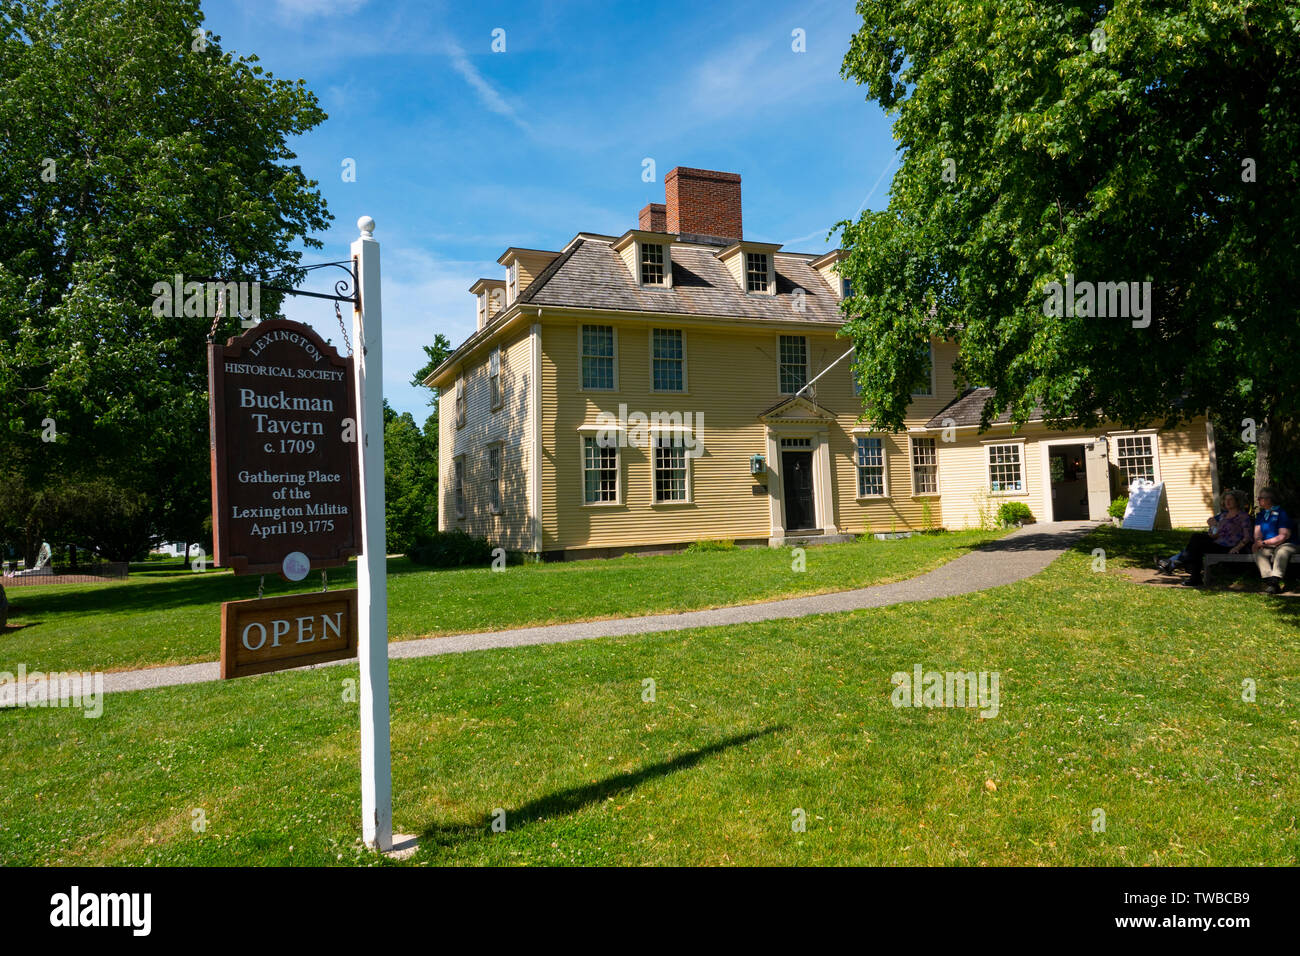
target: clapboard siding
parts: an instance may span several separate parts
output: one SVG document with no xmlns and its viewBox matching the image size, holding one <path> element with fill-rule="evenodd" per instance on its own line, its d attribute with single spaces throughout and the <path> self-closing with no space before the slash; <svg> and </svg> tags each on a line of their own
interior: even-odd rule
<svg viewBox="0 0 1300 956">
<path fill-rule="evenodd" d="M 503 340 L 502 406 L 494 411 L 490 406 L 489 350 L 482 350 L 472 363 L 466 363 L 463 378 L 443 396 L 440 413 L 440 529 L 458 528 L 510 550 L 532 550 L 529 516 L 528 476 L 532 461 L 530 391 L 531 369 L 531 343 L 526 329 Z M 502 449 L 500 514 L 491 512 L 489 446 L 499 442 Z M 462 456 L 465 463 L 465 515 L 458 519 L 455 504 L 455 459 Z M 463 384 L 466 391 L 466 418 L 464 427 L 456 427 L 455 389 Z"/>
<path fill-rule="evenodd" d="M 535 320 L 540 326 L 540 522 L 542 551 L 679 545 L 706 539 L 764 539 L 783 531 L 772 519 L 773 490 L 780 495 L 777 475 L 757 480 L 750 475 L 750 457 L 770 454 L 769 427 L 759 416 L 786 399 L 778 392 L 778 330 L 692 319 L 655 321 L 641 316 L 587 317 L 544 308 Z M 1047 440 L 1092 438 L 1113 431 L 1055 432 L 1033 423 L 1014 433 L 1005 425 L 980 435 L 972 428 L 925 434 L 936 439 L 939 495 L 913 496 L 909 433 L 880 434 L 886 453 L 888 496 L 857 498 L 856 436 L 864 433 L 847 358 L 816 382 L 815 402 L 834 416 L 824 424 L 833 507 L 826 510 L 824 530 L 855 533 L 976 526 L 1005 500 L 1022 500 L 1039 520 L 1046 518 L 1049 489 L 1043 466 Z M 528 328 L 510 334 L 506 365 L 506 406 L 495 413 L 488 409 L 488 359 L 481 349 L 466 372 L 467 422 L 463 430 L 454 428 L 454 389 L 442 415 L 442 527 L 462 527 L 513 549 L 534 550 L 528 493 L 532 430 L 528 398 L 532 356 Z M 621 501 L 615 505 L 584 505 L 580 435 L 605 411 L 616 417 L 621 413 L 674 413 L 693 423 L 704 453 L 691 461 L 692 498 L 688 503 L 654 504 L 651 447 L 620 448 Z M 1173 525 L 1200 525 L 1209 505 L 1211 483 L 1204 422 L 1157 435 L 1157 452 Z M 616 391 L 581 390 L 579 328 L 584 322 L 616 327 Z M 660 394 L 651 390 L 650 334 L 655 327 L 682 329 L 686 341 L 686 392 Z M 918 430 L 958 395 L 951 366 L 957 348 L 951 343 L 934 343 L 934 395 L 915 397 L 904 424 Z M 1020 442 L 1025 490 L 1017 495 L 989 494 L 986 446 L 994 442 Z M 792 326 L 788 332 L 808 337 L 810 374 L 816 375 L 842 356 L 850 344 L 830 331 Z M 487 444 L 499 439 L 504 447 L 503 514 L 490 514 L 487 493 Z M 466 519 L 454 520 L 454 454 L 467 456 Z"/>
<path fill-rule="evenodd" d="M 956 442 L 937 442 L 944 525 L 952 529 L 978 526 L 981 505 L 993 511 L 1005 500 L 1024 501 L 1038 520 L 1046 519 L 1050 482 L 1044 477 L 1043 459 L 1047 452 L 1047 442 L 1107 438 L 1113 497 L 1125 494 L 1117 468 L 1115 438 L 1134 432 L 1106 427 L 1080 432 L 1052 431 L 1040 424 L 1029 424 L 1014 433 L 1006 426 L 998 426 L 980 436 L 968 429 L 958 430 Z M 1202 525 L 1212 505 L 1212 484 L 1205 419 L 1199 419 L 1185 426 L 1163 431 L 1145 430 L 1138 433 L 1154 435 L 1159 477 L 1164 481 L 1169 523 L 1175 527 L 1193 527 Z M 1009 443 L 1023 441 L 1025 493 L 1011 495 L 990 493 L 986 446 L 993 443 Z"/>
</svg>

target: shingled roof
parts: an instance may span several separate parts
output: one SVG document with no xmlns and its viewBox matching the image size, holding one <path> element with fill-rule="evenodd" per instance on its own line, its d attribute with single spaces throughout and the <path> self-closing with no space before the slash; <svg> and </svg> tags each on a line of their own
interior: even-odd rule
<svg viewBox="0 0 1300 956">
<path fill-rule="evenodd" d="M 843 323 L 837 298 L 819 272 L 808 264 L 815 257 L 780 253 L 775 254 L 776 295 L 750 294 L 744 291 L 710 246 L 674 244 L 672 250 L 672 286 L 661 289 L 639 286 L 619 255 L 604 241 L 579 237 L 527 287 L 518 299 L 536 305 L 637 312 L 676 313 L 750 319 L 835 324 Z M 795 310 L 795 288 L 804 289 L 803 311 Z"/>
<path fill-rule="evenodd" d="M 958 426 L 976 426 L 980 424 L 982 410 L 986 402 L 997 395 L 995 389 L 984 387 L 971 388 L 948 404 L 927 423 L 926 428 L 946 428 L 945 420 L 951 420 L 951 424 Z M 996 424 L 1008 424 L 1012 420 L 1009 412 L 1005 409 L 991 423 Z M 1035 406 L 1028 421 L 1040 421 L 1044 417 L 1041 407 Z"/>
</svg>

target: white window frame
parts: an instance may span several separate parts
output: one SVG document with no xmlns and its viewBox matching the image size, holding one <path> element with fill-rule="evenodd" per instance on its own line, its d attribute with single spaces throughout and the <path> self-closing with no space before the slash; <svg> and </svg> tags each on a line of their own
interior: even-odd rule
<svg viewBox="0 0 1300 956">
<path fill-rule="evenodd" d="M 764 295 L 769 295 L 773 294 L 775 282 L 774 271 L 774 260 L 772 254 L 768 252 L 761 252 L 742 249 L 740 253 L 742 257 L 741 266 L 742 285 L 747 294 Z M 764 287 L 760 289 L 751 288 L 750 283 L 751 270 L 750 265 L 750 257 L 761 257 L 764 263 Z"/>
<path fill-rule="evenodd" d="M 609 501 L 588 501 L 586 491 L 587 462 L 586 455 L 588 441 L 596 442 L 600 448 L 598 429 L 593 427 L 579 432 L 579 495 L 583 508 L 604 508 L 621 506 L 623 502 L 623 459 L 621 442 L 612 446 L 614 453 L 615 493 L 614 499 Z"/>
<path fill-rule="evenodd" d="M 924 392 L 912 392 L 910 397 L 917 398 L 933 398 L 936 392 L 935 381 L 934 345 L 931 339 L 927 344 L 929 355 L 929 379 L 928 390 Z"/>
<path fill-rule="evenodd" d="M 465 427 L 467 416 L 467 378 L 463 370 L 458 373 L 455 389 L 454 404 L 455 425 L 458 429 Z"/>
<path fill-rule="evenodd" d="M 507 278 L 506 301 L 507 306 L 514 302 L 518 295 L 518 264 L 517 260 L 513 260 L 507 266 Z"/>
<path fill-rule="evenodd" d="M 488 294 L 486 290 L 479 293 L 477 297 L 477 328 L 480 330 L 486 326 L 488 319 Z"/>
<path fill-rule="evenodd" d="M 494 515 L 501 515 L 503 508 L 502 476 L 503 472 L 503 442 L 492 442 L 487 447 L 487 473 L 489 512 Z M 492 465 L 495 456 L 495 467 Z"/>
<path fill-rule="evenodd" d="M 880 434 L 858 433 L 853 435 L 853 460 L 855 472 L 855 491 L 858 500 L 879 500 L 891 498 L 888 446 L 885 436 Z M 875 466 L 861 464 L 861 442 L 874 440 L 879 443 L 880 459 L 881 492 L 863 494 L 862 489 L 862 473 L 864 468 L 870 468 Z"/>
<path fill-rule="evenodd" d="M 687 372 L 687 334 L 685 330 L 664 326 L 652 327 L 648 330 L 649 346 L 649 380 L 651 392 L 658 394 L 687 394 L 689 390 Z M 680 335 L 682 353 L 681 357 L 682 385 L 681 389 L 659 389 L 655 383 L 655 332 L 673 332 Z"/>
<path fill-rule="evenodd" d="M 636 265 L 638 282 L 641 286 L 656 288 L 667 288 L 671 286 L 671 254 L 670 245 L 665 242 L 636 242 Z M 661 260 L 658 264 L 661 270 L 660 282 L 647 281 L 645 277 L 646 261 L 646 254 L 649 249 L 657 249 Z"/>
<path fill-rule="evenodd" d="M 453 457 L 453 507 L 458 521 L 466 519 L 467 505 L 465 494 L 465 461 L 466 457 L 463 453 Z"/>
<path fill-rule="evenodd" d="M 1162 478 L 1158 432 L 1154 430 L 1143 430 L 1139 431 L 1107 432 L 1108 445 L 1112 446 L 1110 456 L 1122 477 L 1123 471 L 1119 463 L 1119 440 L 1123 438 L 1148 438 L 1150 442 L 1154 479 L 1155 484 L 1161 482 Z M 1131 482 L 1125 480 L 1124 489 L 1126 494 Z"/>
<path fill-rule="evenodd" d="M 931 436 L 921 435 L 909 436 L 909 469 L 912 497 L 917 498 L 922 497 L 927 498 L 939 496 L 939 483 L 938 440 Z M 916 446 L 916 441 L 929 441 L 933 450 L 933 464 L 923 467 L 933 467 L 934 491 L 918 491 L 916 477 L 917 473 Z"/>
<path fill-rule="evenodd" d="M 655 507 L 693 505 L 693 457 L 687 444 L 688 433 L 683 429 L 672 428 L 670 429 L 655 429 L 651 431 L 650 452 L 651 480 L 651 504 Z M 658 457 L 660 439 L 677 437 L 682 440 L 682 449 L 685 498 L 661 499 L 658 494 L 658 476 L 659 472 Z"/>
<path fill-rule="evenodd" d="M 1029 496 L 1029 488 L 1026 449 L 1026 443 L 1024 439 L 1008 441 L 989 441 L 984 444 L 985 454 L 985 488 L 990 496 L 1012 498 Z M 1021 488 L 1017 490 L 993 490 L 992 467 L 993 463 L 992 458 L 993 448 L 1013 447 L 1017 449 Z"/>
<path fill-rule="evenodd" d="M 776 343 L 777 355 L 777 377 L 778 393 L 782 395 L 797 395 L 807 384 L 810 379 L 810 362 L 811 346 L 808 335 L 794 335 L 778 334 Z M 804 344 L 804 356 L 803 365 L 804 371 L 803 384 L 792 391 L 786 391 L 783 386 L 782 379 L 782 367 L 787 364 L 783 361 L 781 352 L 782 340 L 787 338 L 802 339 Z"/>
<path fill-rule="evenodd" d="M 610 393 L 619 391 L 619 347 L 618 326 L 607 323 L 580 323 L 577 328 L 578 372 L 578 391 L 586 392 Z M 613 353 L 611 357 L 612 365 L 612 387 L 608 388 L 598 387 L 588 387 L 584 381 L 583 361 L 586 356 L 583 330 L 588 327 L 595 328 L 609 328 L 612 332 Z"/>
<path fill-rule="evenodd" d="M 502 373 L 502 367 L 504 360 L 504 349 L 498 344 L 492 350 L 489 355 L 489 374 L 490 410 L 496 411 L 504 407 L 504 383 Z"/>
</svg>

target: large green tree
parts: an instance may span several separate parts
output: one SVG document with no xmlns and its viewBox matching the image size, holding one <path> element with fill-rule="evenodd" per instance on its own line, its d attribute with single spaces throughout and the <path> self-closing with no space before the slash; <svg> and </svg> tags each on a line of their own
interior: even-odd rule
<svg viewBox="0 0 1300 956">
<path fill-rule="evenodd" d="M 867 414 L 883 427 L 899 428 L 921 363 L 915 347 L 931 334 L 959 342 L 958 370 L 964 381 L 997 389 L 984 420 L 1006 408 L 1021 423 L 1040 406 L 1051 423 L 1091 425 L 1103 418 L 1132 425 L 1173 423 L 1209 411 L 1230 422 L 1252 419 L 1258 430 L 1257 482 L 1269 480 L 1269 444 L 1300 410 L 1294 358 L 1300 353 L 1300 154 L 1300 7 L 1252 0 L 1119 0 L 1107 5 L 1008 0 L 956 4 L 947 0 L 863 0 L 857 7 L 863 19 L 842 66 L 891 117 L 901 156 L 887 209 L 840 224 L 853 295 L 846 304 Z M 1150 282 L 1149 317 L 1104 317 L 1051 307 L 1049 290 L 1068 276 L 1077 282 Z"/>
<path fill-rule="evenodd" d="M 196 541 L 209 510 L 205 346 L 212 315 L 155 315 L 155 283 L 217 275 L 259 277 L 293 267 L 331 218 L 315 185 L 296 164 L 288 142 L 326 119 L 305 84 L 272 78 L 255 60 L 223 51 L 219 36 L 205 32 L 198 0 L 77 0 L 73 2 L 0 0 L 0 407 L 0 480 L 26 485 L 35 495 L 57 482 L 69 485 L 68 501 L 146 501 L 149 535 Z M 77 527 L 77 512 L 65 533 L 118 558 L 135 546 L 132 533 L 107 541 L 102 522 Z M 278 315 L 278 296 L 261 294 L 261 317 Z M 219 339 L 238 331 L 237 321 L 228 315 L 217 328 Z"/>
</svg>

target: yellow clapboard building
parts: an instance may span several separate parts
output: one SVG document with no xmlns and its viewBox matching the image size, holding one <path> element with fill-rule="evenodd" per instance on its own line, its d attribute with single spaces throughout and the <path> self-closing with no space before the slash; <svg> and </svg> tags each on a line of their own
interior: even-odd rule
<svg viewBox="0 0 1300 956">
<path fill-rule="evenodd" d="M 509 247 L 499 259 L 505 278 L 482 278 L 473 285 L 478 329 L 425 380 L 441 391 L 439 527 L 486 537 L 496 545 L 550 559 L 666 549 L 712 538 L 761 545 L 862 533 L 978 526 L 1005 501 L 1024 501 L 1037 521 L 1106 519 L 1108 503 L 1138 477 L 1165 483 L 1164 521 L 1179 527 L 1202 525 L 1218 492 L 1212 431 L 1204 418 L 1177 429 L 1054 431 L 1035 420 L 1016 430 L 1003 418 L 981 433 L 978 424 L 989 389 L 959 389 L 953 378 L 954 343 L 935 339 L 930 348 L 930 383 L 912 399 L 904 433 L 877 433 L 862 422 L 839 306 L 845 290 L 836 268 L 841 253 L 805 254 L 743 239 L 740 180 L 737 174 L 677 167 L 667 174 L 665 203 L 646 205 L 635 228 L 619 236 L 579 233 L 559 252 Z"/>
</svg>

